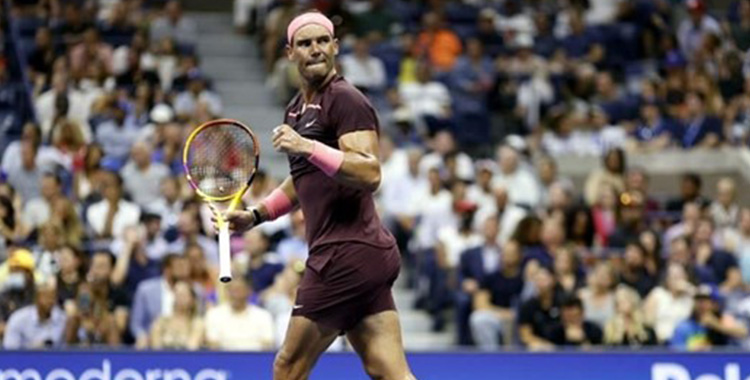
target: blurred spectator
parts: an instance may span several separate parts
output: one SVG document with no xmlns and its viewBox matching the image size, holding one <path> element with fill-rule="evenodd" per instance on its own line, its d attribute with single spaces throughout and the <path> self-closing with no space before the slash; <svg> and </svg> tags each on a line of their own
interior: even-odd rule
<svg viewBox="0 0 750 380">
<path fill-rule="evenodd" d="M 492 8 L 488 7 L 480 10 L 477 20 L 477 30 L 476 37 L 482 44 L 490 57 L 493 58 L 497 57 L 503 50 L 505 45 L 502 35 L 498 33 L 495 28 L 495 20 L 497 16 L 497 12 Z"/>
<path fill-rule="evenodd" d="M 83 35 L 83 39 L 81 43 L 71 48 L 69 54 L 70 68 L 73 73 L 80 73 L 84 70 L 84 65 L 103 65 L 107 73 L 112 73 L 113 69 L 112 63 L 112 57 L 113 51 L 110 45 L 101 41 L 98 31 L 94 26 L 86 29 Z"/>
<path fill-rule="evenodd" d="M 719 146 L 723 140 L 723 135 L 721 121 L 713 115 L 708 114 L 706 107 L 706 99 L 704 94 L 697 92 L 690 92 L 686 94 L 686 103 L 688 115 L 688 119 L 682 136 L 682 146 L 685 148 L 715 148 Z M 690 0 L 694 2 L 699 0 Z"/>
<path fill-rule="evenodd" d="M 241 276 L 237 276 L 228 286 L 228 302 L 223 303 L 209 310 L 206 315 L 206 337 L 208 345 L 211 349 L 228 350 L 241 350 L 250 351 L 269 350 L 273 348 L 275 343 L 274 336 L 275 329 L 272 315 L 264 309 L 249 303 L 248 300 L 251 296 L 252 292 L 249 286 Z"/>
<path fill-rule="evenodd" d="M 620 194 L 619 199 L 617 221 L 617 226 L 615 230 L 608 239 L 608 246 L 611 248 L 624 248 L 629 242 L 638 240 L 639 235 L 646 229 L 646 215 L 644 195 L 638 192 L 628 192 Z"/>
<path fill-rule="evenodd" d="M 3 264 L 3 270 L 4 274 L 2 291 L 0 294 L 0 333 L 6 328 L 5 323 L 12 313 L 34 302 L 35 284 L 34 275 L 35 261 L 33 256 L 27 249 L 19 248 L 10 252 L 8 258 Z M 52 302 L 56 302 L 55 298 Z"/>
<path fill-rule="evenodd" d="M 54 61 L 56 57 L 60 55 L 60 51 L 55 46 L 53 42 L 53 37 L 50 28 L 45 26 L 37 29 L 34 41 L 34 47 L 29 55 L 28 61 L 32 75 L 32 80 L 35 82 L 40 80 L 45 82 L 51 78 Z"/>
<path fill-rule="evenodd" d="M 79 252 L 69 247 L 62 247 L 57 256 L 53 258 L 57 263 L 59 269 L 55 275 L 57 287 L 58 304 L 64 307 L 65 311 L 68 313 L 75 304 L 77 294 L 79 290 L 79 285 L 85 282 L 85 275 L 87 264 L 83 255 Z"/>
<path fill-rule="evenodd" d="M 276 7 L 269 12 L 265 19 L 263 39 L 263 54 L 266 72 L 271 72 L 276 62 L 281 55 L 282 51 L 281 47 L 286 44 L 286 28 L 293 19 L 300 11 L 299 7 L 294 0 L 279 0 Z"/>
<path fill-rule="evenodd" d="M 714 222 L 717 231 L 723 232 L 726 229 L 736 227 L 739 219 L 739 207 L 736 202 L 736 183 L 731 177 L 723 177 L 716 183 L 717 193 L 716 200 L 710 205 L 709 212 Z"/>
<path fill-rule="evenodd" d="M 38 245 L 33 249 L 38 273 L 45 278 L 52 278 L 56 277 L 60 269 L 60 257 L 62 249 L 66 247 L 61 226 L 49 223 L 39 227 L 37 238 Z"/>
<path fill-rule="evenodd" d="M 125 228 L 123 236 L 112 243 L 111 250 L 117 254 L 117 259 L 112 276 L 112 282 L 117 286 L 123 286 L 129 295 L 133 295 L 136 291 L 138 284 L 142 281 L 159 276 L 159 264 L 168 252 L 168 246 L 166 241 L 160 233 L 160 222 L 159 218 L 149 214 L 144 214 L 142 218 L 143 226 L 132 226 Z"/>
<path fill-rule="evenodd" d="M 681 218 L 678 222 L 670 226 L 664 233 L 664 241 L 665 245 L 671 244 L 672 241 L 677 238 L 683 236 L 690 236 L 697 230 L 699 222 L 703 213 L 703 210 L 700 204 L 696 202 L 686 202 L 683 206 Z"/>
<path fill-rule="evenodd" d="M 370 54 L 370 47 L 366 38 L 360 38 L 355 41 L 352 53 L 344 55 L 340 59 L 340 63 L 342 67 L 342 75 L 346 76 L 347 81 L 364 93 L 369 94 L 375 91 L 380 91 L 384 90 L 386 83 L 386 74 L 384 65 L 382 60 Z"/>
<path fill-rule="evenodd" d="M 696 230 L 693 235 L 692 246 L 695 252 L 695 264 L 697 277 L 701 283 L 713 284 L 720 287 L 721 291 L 727 294 L 739 288 L 742 282 L 741 276 L 735 256 L 730 253 L 716 247 L 715 240 L 716 236 L 714 233 L 715 229 L 713 221 L 709 218 L 703 218 L 698 222 Z"/>
<path fill-rule="evenodd" d="M 435 168 L 441 170 L 448 156 L 453 154 L 455 161 L 455 174 L 457 178 L 468 182 L 474 178 L 474 170 L 471 158 L 465 153 L 458 150 L 452 133 L 446 130 L 443 130 L 436 133 L 430 142 L 430 147 L 433 151 L 424 155 L 419 162 L 419 177 L 427 178 L 429 170 Z"/>
<path fill-rule="evenodd" d="M 164 164 L 151 161 L 153 151 L 151 146 L 146 142 L 141 141 L 133 144 L 131 152 L 131 160 L 122 168 L 122 176 L 124 184 L 124 188 L 131 196 L 134 202 L 139 206 L 144 207 L 158 200 L 162 183 L 169 175 L 169 170 Z"/>
<path fill-rule="evenodd" d="M 560 321 L 560 294 L 556 291 L 557 285 L 552 274 L 549 269 L 542 266 L 537 268 L 536 272 L 532 277 L 536 289 L 537 295 L 525 302 L 520 307 L 518 321 L 518 329 L 521 342 L 528 348 L 532 350 L 541 350 L 553 348 L 553 333 L 556 323 Z"/>
<path fill-rule="evenodd" d="M 101 345 L 116 346 L 120 344 L 121 335 L 113 315 L 108 308 L 106 294 L 95 290 L 94 284 L 86 282 L 81 282 L 77 289 L 74 305 L 68 313 L 65 329 L 65 340 L 67 345 L 84 347 Z"/>
<path fill-rule="evenodd" d="M 495 202 L 492 184 L 493 177 L 496 170 L 496 166 L 492 160 L 480 160 L 475 163 L 476 169 L 476 181 L 467 187 L 467 199 L 473 202 L 477 205 L 478 209 L 477 216 L 482 215 L 483 210 L 487 210 L 493 208 Z M 483 222 L 479 218 L 475 218 L 475 222 Z"/>
<path fill-rule="evenodd" d="M 637 291 L 641 297 L 647 296 L 657 284 L 659 279 L 659 273 L 653 268 L 647 264 L 647 251 L 639 241 L 633 241 L 625 245 L 624 258 L 620 273 L 621 277 L 620 280 L 622 283 L 631 287 Z"/>
<path fill-rule="evenodd" d="M 8 247 L 16 237 L 18 232 L 17 231 L 16 223 L 17 219 L 16 212 L 12 200 L 4 196 L 0 196 L 0 252 L 4 252 L 0 256 L 0 260 L 5 259 L 5 252 L 7 252 Z"/>
<path fill-rule="evenodd" d="M 63 341 L 63 337 L 66 321 L 66 317 L 64 311 L 56 305 L 56 294 L 54 282 L 39 284 L 36 288 L 34 299 L 34 304 L 20 308 L 11 315 L 8 321 L 3 338 L 3 349 L 8 350 L 31 349 L 47 349 L 60 347 Z"/>
<path fill-rule="evenodd" d="M 599 262 L 588 276 L 587 286 L 581 289 L 578 293 L 584 307 L 584 316 L 586 320 L 597 324 L 600 328 L 604 329 L 608 322 L 615 317 L 616 309 L 616 293 L 614 289 L 617 285 L 617 281 L 613 267 L 608 262 Z M 634 308 L 639 305 L 635 304 Z"/>
<path fill-rule="evenodd" d="M 104 152 L 100 145 L 94 143 L 87 146 L 85 154 L 82 161 L 79 166 L 75 168 L 73 180 L 73 188 L 74 198 L 79 201 L 87 200 L 91 195 L 100 194 L 100 177 L 103 171 L 101 165 L 101 161 L 104 156 Z"/>
<path fill-rule="evenodd" d="M 596 246 L 608 246 L 608 240 L 616 228 L 617 220 L 618 195 L 614 187 L 608 184 L 599 187 L 599 192 L 595 203 L 592 207 L 592 216 L 594 225 Z"/>
<path fill-rule="evenodd" d="M 739 213 L 739 221 L 737 229 L 727 231 L 724 236 L 725 248 L 735 254 L 739 267 L 741 273 L 742 281 L 745 285 L 750 284 L 750 208 L 744 206 Z"/>
<path fill-rule="evenodd" d="M 368 10 L 359 14 L 353 24 L 355 34 L 360 38 L 367 38 L 373 41 L 381 41 L 390 36 L 398 25 L 398 19 L 389 7 L 387 0 L 370 0 Z"/>
<path fill-rule="evenodd" d="M 660 104 L 652 102 L 645 102 L 640 107 L 640 118 L 634 131 L 632 132 L 630 145 L 639 151 L 648 152 L 658 151 L 669 146 L 676 140 L 680 133 L 679 126 L 669 119 L 664 115 Z"/>
<path fill-rule="evenodd" d="M 431 69 L 429 65 L 422 62 L 417 65 L 416 74 L 417 81 L 400 83 L 398 87 L 398 93 L 403 104 L 409 109 L 416 119 L 417 123 L 425 123 L 432 132 L 445 128 L 451 115 L 451 95 L 446 86 L 433 78 Z"/>
<path fill-rule="evenodd" d="M 560 246 L 554 249 L 549 249 L 548 252 L 554 257 L 553 272 L 559 291 L 565 295 L 575 295 L 583 285 L 583 280 L 580 276 L 579 260 L 575 253 L 570 247 L 564 246 Z M 543 240 L 549 240 L 544 236 L 554 233 L 549 231 L 559 231 L 562 229 L 547 227 L 554 225 L 560 225 L 551 219 L 546 219 L 543 229 Z M 566 239 L 563 234 L 562 240 Z"/>
<path fill-rule="evenodd" d="M 748 329 L 728 313 L 723 312 L 722 298 L 717 289 L 703 284 L 695 294 L 695 301 L 691 317 L 677 325 L 670 341 L 670 347 L 682 350 L 703 351 L 716 347 L 727 346 L 731 343 L 731 338 L 740 339 L 746 337 L 748 333 Z"/>
<path fill-rule="evenodd" d="M 291 213 L 291 234 L 279 242 L 277 249 L 279 255 L 283 263 L 287 265 L 296 261 L 306 261 L 308 256 L 308 251 L 307 242 L 305 239 L 305 226 L 304 215 L 300 209 Z"/>
<path fill-rule="evenodd" d="M 710 34 L 720 35 L 722 31 L 719 23 L 711 16 L 707 14 L 707 7 L 704 0 L 687 0 L 686 4 L 689 14 L 689 18 L 683 20 L 679 25 L 677 30 L 677 34 L 682 51 L 688 58 L 692 58 L 695 53 L 703 42 L 705 37 Z"/>
<path fill-rule="evenodd" d="M 604 329 L 604 344 L 612 346 L 618 346 L 629 347 L 635 349 L 645 346 L 653 346 L 657 344 L 657 340 L 654 330 L 645 322 L 645 318 L 641 309 L 641 299 L 637 292 L 631 288 L 620 284 L 616 289 L 614 293 L 615 316 L 608 320 Z"/>
<path fill-rule="evenodd" d="M 20 157 L 21 165 L 18 167 L 5 168 L 7 181 L 21 197 L 24 204 L 30 200 L 38 197 L 42 194 L 39 185 L 45 169 L 39 167 L 36 162 L 36 157 L 39 149 L 31 141 L 21 141 Z"/>
<path fill-rule="evenodd" d="M 484 55 L 482 43 L 477 38 L 472 38 L 466 41 L 466 54 L 459 57 L 451 73 L 450 79 L 454 110 L 457 119 L 456 123 L 462 127 L 456 129 L 456 136 L 467 148 L 474 144 L 486 145 L 490 140 L 490 117 L 488 108 L 489 94 L 493 87 L 495 80 L 495 69 L 490 58 Z"/>
<path fill-rule="evenodd" d="M 700 175 L 690 172 L 682 175 L 680 185 L 680 195 L 678 198 L 674 198 L 667 201 L 667 210 L 671 212 L 679 212 L 683 211 L 683 205 L 688 202 L 695 202 L 702 207 L 708 205 L 709 201 L 701 194 L 702 186 L 702 181 Z"/>
<path fill-rule="evenodd" d="M 677 264 L 671 264 L 667 267 L 662 283 L 651 291 L 645 301 L 644 308 L 644 316 L 647 324 L 653 326 L 657 336 L 659 343 L 665 343 L 670 341 L 677 325 L 679 323 L 689 316 L 693 307 L 693 300 L 694 286 L 689 282 L 685 268 L 681 265 Z"/>
<path fill-rule="evenodd" d="M 150 349 L 165 349 L 198 350 L 203 344 L 205 329 L 205 321 L 198 311 L 200 307 L 197 300 L 196 292 L 188 282 L 178 281 L 174 284 L 173 305 L 173 312 L 163 314 L 156 319 L 150 329 Z"/>
<path fill-rule="evenodd" d="M 731 40 L 737 49 L 744 52 L 750 49 L 750 2 L 745 0 L 737 1 L 738 5 L 738 11 L 739 21 L 731 24 L 729 28 Z"/>
<path fill-rule="evenodd" d="M 554 185 L 551 189 L 552 199 L 553 203 L 550 206 L 550 215 L 554 217 L 556 210 L 564 214 L 566 234 L 568 242 L 578 250 L 586 250 L 594 245 L 595 226 L 592 214 L 586 207 L 570 207 L 572 195 L 561 185 Z"/>
<path fill-rule="evenodd" d="M 625 191 L 625 179 L 624 177 L 627 165 L 624 151 L 618 148 L 610 150 L 606 153 L 603 159 L 604 168 L 598 169 L 590 174 L 586 180 L 584 192 L 584 196 L 587 204 L 591 205 L 595 204 L 601 192 L 601 186 L 610 186 L 618 193 Z"/>
<path fill-rule="evenodd" d="M 203 234 L 201 225 L 199 211 L 185 207 L 181 212 L 179 216 L 177 228 L 179 234 L 176 240 L 172 241 L 168 246 L 167 251 L 179 253 L 185 252 L 187 246 L 191 244 L 197 244 L 202 248 L 206 256 L 214 263 L 218 262 L 218 249 L 215 241 Z"/>
<path fill-rule="evenodd" d="M 415 247 L 422 250 L 428 250 L 433 248 L 437 242 L 437 233 L 443 226 L 450 225 L 455 222 L 452 212 L 452 200 L 451 193 L 442 187 L 438 168 L 430 168 L 427 175 L 428 186 L 423 193 L 415 197 L 415 201 L 412 206 L 415 214 L 421 220 L 415 231 Z"/>
<path fill-rule="evenodd" d="M 140 216 L 140 210 L 136 205 L 124 199 L 122 191 L 122 179 L 116 172 L 106 172 L 100 179 L 102 184 L 103 192 L 103 199 L 89 207 L 86 213 L 86 218 L 96 237 L 100 239 L 109 239 L 121 237 L 126 227 L 136 225 Z"/>
<path fill-rule="evenodd" d="M 576 346 L 587 347 L 593 345 L 600 345 L 603 340 L 603 334 L 602 329 L 595 324 L 589 321 L 584 319 L 584 309 L 582 301 L 574 296 L 568 298 L 562 302 L 561 309 L 560 322 L 551 330 L 551 341 L 558 346 Z"/>
<path fill-rule="evenodd" d="M 483 276 L 476 278 L 465 278 L 462 286 L 464 291 L 473 294 L 473 311 L 471 315 L 471 329 L 474 340 L 482 350 L 492 350 L 497 349 L 502 341 L 509 345 L 514 339 L 512 332 L 514 327 L 515 311 L 524 283 L 521 270 L 521 247 L 516 241 L 510 241 L 505 244 L 501 255 L 494 253 L 486 248 L 482 251 L 480 258 L 483 266 Z M 501 262 L 491 266 L 492 260 L 497 260 L 497 256 L 500 256 Z M 491 226 L 492 219 L 488 219 L 487 227 Z M 465 255 L 471 254 L 469 250 Z"/>
<path fill-rule="evenodd" d="M 151 41 L 160 41 L 165 38 L 170 38 L 174 40 L 179 44 L 192 48 L 198 42 L 198 34 L 197 25 L 195 21 L 188 17 L 183 15 L 182 8 L 180 2 L 176 0 L 169 0 L 164 7 L 163 14 L 152 22 L 150 26 L 150 37 Z"/>
<path fill-rule="evenodd" d="M 89 269 L 85 279 L 92 285 L 92 292 L 106 301 L 106 308 L 112 314 L 114 322 L 120 337 L 124 335 L 127 328 L 130 311 L 130 300 L 128 296 L 122 288 L 116 285 L 112 279 L 116 260 L 115 256 L 111 253 L 106 251 L 97 251 L 91 255 Z"/>
<path fill-rule="evenodd" d="M 222 111 L 222 106 L 221 101 L 218 96 L 206 86 L 206 79 L 199 74 L 195 74 L 194 76 L 190 77 L 186 91 L 181 92 L 175 97 L 174 104 L 174 111 L 178 116 L 189 117 L 193 115 L 199 108 L 202 105 L 207 108 L 211 115 L 220 115 Z"/>
<path fill-rule="evenodd" d="M 561 42 L 563 48 L 569 57 L 593 64 L 601 63 L 605 55 L 604 47 L 599 40 L 600 37 L 593 28 L 587 26 L 585 21 L 580 11 L 576 10 L 571 10 L 566 13 L 567 16 L 570 32 Z"/>
<path fill-rule="evenodd" d="M 96 140 L 101 146 L 105 154 L 102 163 L 106 163 L 108 167 L 119 170 L 125 163 L 131 150 L 132 145 L 136 142 L 139 132 L 135 119 L 127 114 L 127 105 L 121 102 L 110 100 L 109 109 L 113 116 L 96 127 Z"/>
<path fill-rule="evenodd" d="M 276 339 L 275 346 L 280 347 L 284 340 L 290 320 L 297 289 L 303 273 L 305 269 L 305 264 L 300 261 L 292 265 L 287 265 L 281 273 L 275 277 L 273 284 L 260 294 L 259 298 L 264 306 L 272 315 L 274 320 L 274 324 L 276 329 L 274 335 Z"/>
<path fill-rule="evenodd" d="M 130 322 L 130 331 L 136 339 L 136 348 L 146 348 L 148 341 L 148 334 L 152 324 L 161 316 L 168 316 L 172 314 L 176 305 L 177 283 L 187 284 L 190 279 L 190 264 L 187 258 L 170 253 L 162 262 L 162 276 L 142 281 L 139 285 L 133 300 L 132 312 Z M 196 310 L 198 297 L 189 290 L 181 295 L 180 306 L 183 313 Z M 182 337 L 173 337 L 173 339 L 188 339 L 187 335 Z"/>
<path fill-rule="evenodd" d="M 27 235 L 50 220 L 53 206 L 57 199 L 62 196 L 61 185 L 59 178 L 55 175 L 50 173 L 45 173 L 42 177 L 39 184 L 40 197 L 30 199 L 25 205 L 21 219 L 23 223 L 23 234 Z"/>
<path fill-rule="evenodd" d="M 200 246 L 196 244 L 190 244 L 185 249 L 184 255 L 189 260 L 191 272 L 190 277 L 193 284 L 203 289 L 205 298 L 205 301 L 211 300 L 215 301 L 216 299 L 215 289 L 216 279 L 218 276 L 218 270 L 213 265 L 209 265 L 206 259 L 204 252 Z M 202 302 L 203 300 L 198 300 Z"/>
<path fill-rule="evenodd" d="M 512 204 L 524 207 L 533 208 L 539 205 L 541 195 L 538 183 L 535 177 L 527 170 L 522 166 L 520 154 L 516 149 L 508 145 L 503 145 L 498 148 L 496 154 L 497 163 L 500 170 L 493 178 L 493 187 L 504 187 L 508 192 L 508 200 Z"/>
<path fill-rule="evenodd" d="M 166 230 L 177 227 L 181 210 L 183 209 L 184 203 L 180 197 L 181 186 L 179 181 L 176 177 L 166 174 L 160 181 L 159 195 L 145 207 L 148 212 L 160 216 L 162 229 Z M 160 162 L 158 165 L 165 168 Z M 157 166 L 157 163 L 152 164 Z"/>
<path fill-rule="evenodd" d="M 458 56 L 462 50 L 461 42 L 458 36 L 452 31 L 444 26 L 444 22 L 441 15 L 436 12 L 427 12 L 422 17 L 422 30 L 418 36 L 413 49 L 413 54 L 417 57 L 427 59 L 432 67 L 439 72 L 448 71 L 452 69 Z"/>
<path fill-rule="evenodd" d="M 274 278 L 285 268 L 281 258 L 277 253 L 269 251 L 270 245 L 269 237 L 257 228 L 244 233 L 243 237 L 245 245 L 245 252 L 240 253 L 243 257 L 239 260 L 246 263 L 247 272 L 246 277 L 252 289 L 256 292 L 260 293 L 268 287 L 273 284 Z"/>
</svg>

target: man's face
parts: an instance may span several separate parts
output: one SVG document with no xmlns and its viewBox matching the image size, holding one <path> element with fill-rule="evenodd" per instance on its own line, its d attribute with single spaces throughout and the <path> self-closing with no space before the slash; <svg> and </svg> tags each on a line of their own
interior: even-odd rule
<svg viewBox="0 0 750 380">
<path fill-rule="evenodd" d="M 41 179 L 40 183 L 41 187 L 40 186 L 40 191 L 43 197 L 47 199 L 51 199 L 59 194 L 59 187 L 55 178 L 50 176 L 46 176 Z"/>
<path fill-rule="evenodd" d="M 36 289 L 36 305 L 38 309 L 41 314 L 49 314 L 56 302 L 56 292 L 53 286 L 43 286 Z"/>
<path fill-rule="evenodd" d="M 183 257 L 180 257 L 173 260 L 168 270 L 169 273 L 174 281 L 185 281 L 189 280 L 190 274 L 190 264 L 187 258 Z"/>
<path fill-rule="evenodd" d="M 228 286 L 228 294 L 230 303 L 233 309 L 241 309 L 247 304 L 247 300 L 250 294 L 249 288 L 245 282 L 240 280 L 231 282 Z"/>
<path fill-rule="evenodd" d="M 109 278 L 111 274 L 112 270 L 112 265 L 110 257 L 105 253 L 97 253 L 92 257 L 89 272 L 89 278 L 94 282 L 109 282 Z"/>
<path fill-rule="evenodd" d="M 298 69 L 302 77 L 309 83 L 320 83 L 325 79 L 334 68 L 335 58 L 339 51 L 338 42 L 328 31 L 325 27 L 315 24 L 309 24 L 299 29 L 294 35 L 292 45 L 287 47 L 287 54 L 289 59 L 297 64 Z"/>
</svg>

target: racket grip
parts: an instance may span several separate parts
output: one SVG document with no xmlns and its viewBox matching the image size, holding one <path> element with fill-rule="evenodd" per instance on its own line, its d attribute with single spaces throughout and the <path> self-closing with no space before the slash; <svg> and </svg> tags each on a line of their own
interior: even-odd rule
<svg viewBox="0 0 750 380">
<path fill-rule="evenodd" d="M 219 280 L 224 283 L 230 282 L 232 280 L 231 267 L 231 261 L 230 238 L 228 223 L 222 223 L 222 224 L 219 230 Z"/>
</svg>

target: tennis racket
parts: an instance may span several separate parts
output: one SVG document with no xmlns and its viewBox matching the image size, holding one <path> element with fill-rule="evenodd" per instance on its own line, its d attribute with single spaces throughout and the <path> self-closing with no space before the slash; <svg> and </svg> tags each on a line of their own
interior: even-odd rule
<svg viewBox="0 0 750 380">
<path fill-rule="evenodd" d="M 216 208 L 214 202 L 230 202 L 227 211 L 234 210 L 251 184 L 258 169 L 260 149 L 256 136 L 249 127 L 238 121 L 230 119 L 218 119 L 200 125 L 188 135 L 183 152 L 183 164 L 187 179 L 198 195 L 213 208 Z M 231 259 L 229 226 L 220 213 L 216 212 L 216 224 L 219 230 L 219 280 L 224 283 L 231 281 Z"/>
</svg>

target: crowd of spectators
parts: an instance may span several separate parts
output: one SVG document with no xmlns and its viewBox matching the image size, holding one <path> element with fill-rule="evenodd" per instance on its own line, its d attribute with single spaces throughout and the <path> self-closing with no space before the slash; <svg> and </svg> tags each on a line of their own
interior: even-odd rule
<svg viewBox="0 0 750 380">
<path fill-rule="evenodd" d="M 735 345 L 750 348 L 750 209 L 737 203 L 737 185 L 731 177 L 716 182 L 716 199 L 705 198 L 701 176 L 685 172 L 677 195 L 650 192 L 648 170 L 628 165 L 627 156 L 672 147 L 691 149 L 746 145 L 750 128 L 750 87 L 745 80 L 746 53 L 750 45 L 750 0 L 737 1 L 717 14 L 701 0 L 440 1 L 236 1 L 237 29 L 256 32 L 271 85 L 282 102 L 290 98 L 299 80 L 283 57 L 284 27 L 299 11 L 313 6 L 333 18 L 341 44 L 340 71 L 372 99 L 382 116 L 382 184 L 377 195 L 382 218 L 397 238 L 403 256 L 405 283 L 419 295 L 414 306 L 431 314 L 436 332 L 455 323 L 457 343 L 492 350 L 508 344 L 543 350 L 555 346 L 629 346 L 666 345 L 683 350 Z M 177 1 L 127 0 L 88 2 L 18 0 L 2 16 L 13 17 L 37 121 L 24 124 L 18 140 L 3 134 L 0 191 L 0 332 L 4 348 L 132 346 L 136 348 L 258 350 L 277 348 L 283 339 L 307 253 L 304 217 L 299 211 L 232 238 L 234 281 L 227 286 L 216 284 L 217 248 L 209 210 L 184 182 L 179 155 L 187 133 L 193 126 L 222 115 L 222 103 L 200 66 L 197 26 Z M 602 166 L 579 187 L 559 173 L 556 158 L 567 153 L 601 158 Z M 277 179 L 261 171 L 243 201 L 255 204 L 276 187 Z M 14 74 L 0 64 L 0 79 Z"/>
<path fill-rule="evenodd" d="M 283 105 L 293 94 L 300 80 L 280 49 L 285 37 L 282 26 L 307 5 L 313 5 L 333 19 L 341 49 L 338 70 L 369 97 L 381 114 L 383 178 L 379 196 L 381 215 L 397 237 L 407 268 L 407 283 L 419 294 L 415 306 L 432 314 L 436 332 L 455 321 L 458 344 L 494 349 L 507 344 L 539 349 L 562 345 L 667 346 L 682 349 L 706 349 L 713 346 L 748 345 L 748 259 L 743 243 L 750 210 L 738 204 L 736 181 L 726 177 L 716 183 L 716 200 L 703 197 L 701 176 L 686 171 L 680 181 L 681 194 L 658 194 L 650 190 L 648 170 L 628 165 L 627 156 L 669 149 L 713 149 L 725 146 L 744 147 L 748 144 L 750 1 L 575 0 L 559 1 L 368 1 L 280 1 L 262 18 L 236 18 L 238 27 L 258 31 L 271 86 Z M 567 154 L 601 159 L 602 165 L 579 186 L 558 172 L 556 158 Z"/>
</svg>

